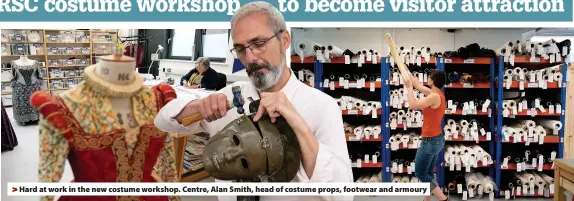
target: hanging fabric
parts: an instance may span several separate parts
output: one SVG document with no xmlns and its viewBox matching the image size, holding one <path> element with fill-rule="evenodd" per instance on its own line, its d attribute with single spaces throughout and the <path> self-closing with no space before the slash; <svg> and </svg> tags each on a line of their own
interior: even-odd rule
<svg viewBox="0 0 574 201">
<path fill-rule="evenodd" d="M 2 102 L 1 104 L 1 134 L 1 139 L 2 145 L 1 150 L 2 152 L 6 151 L 10 151 L 14 149 L 18 144 L 18 141 L 11 123 L 4 106 Z"/>
</svg>

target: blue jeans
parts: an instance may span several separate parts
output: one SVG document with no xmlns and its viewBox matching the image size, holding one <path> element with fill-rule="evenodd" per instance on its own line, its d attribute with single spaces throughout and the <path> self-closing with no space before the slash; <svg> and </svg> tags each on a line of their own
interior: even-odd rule
<svg viewBox="0 0 574 201">
<path fill-rule="evenodd" d="M 426 183 L 430 183 L 430 190 L 432 190 L 439 185 L 434 176 L 434 169 L 436 164 L 439 159 L 439 154 L 444 148 L 445 144 L 445 140 L 442 134 L 441 135 L 429 138 L 421 138 L 421 144 L 416 153 L 415 160 L 415 175 L 421 182 Z"/>
</svg>

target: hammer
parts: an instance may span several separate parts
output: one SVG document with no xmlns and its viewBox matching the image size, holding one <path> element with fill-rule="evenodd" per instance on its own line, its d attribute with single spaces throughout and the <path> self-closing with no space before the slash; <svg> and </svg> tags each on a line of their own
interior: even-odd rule
<svg viewBox="0 0 574 201">
<path fill-rule="evenodd" d="M 229 110 L 233 108 L 237 108 L 237 112 L 240 114 L 243 114 L 245 110 L 244 110 L 243 106 L 245 102 L 241 94 L 241 90 L 239 86 L 233 86 L 232 89 L 233 96 L 233 100 L 229 102 L 226 103 L 226 110 Z M 199 113 L 197 113 L 189 117 L 184 118 L 182 121 L 182 125 L 184 126 L 188 126 L 204 119 L 202 115 Z"/>
</svg>

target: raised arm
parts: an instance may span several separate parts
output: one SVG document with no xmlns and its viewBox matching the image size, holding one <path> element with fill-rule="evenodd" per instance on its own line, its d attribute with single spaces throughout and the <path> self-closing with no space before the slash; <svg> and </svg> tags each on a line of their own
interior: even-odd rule
<svg viewBox="0 0 574 201">
<path fill-rule="evenodd" d="M 425 86 L 415 77 L 411 74 L 410 75 L 410 79 L 414 88 L 415 88 L 425 95 L 426 96 L 427 96 L 432 93 L 431 89 Z"/>
</svg>

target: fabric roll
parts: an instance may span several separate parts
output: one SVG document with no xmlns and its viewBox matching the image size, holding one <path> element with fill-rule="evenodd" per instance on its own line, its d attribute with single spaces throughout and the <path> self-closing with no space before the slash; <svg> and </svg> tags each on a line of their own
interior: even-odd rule
<svg viewBox="0 0 574 201">
<path fill-rule="evenodd" d="M 555 120 L 538 120 L 537 123 L 542 126 L 546 128 L 557 130 L 563 129 L 562 128 L 563 125 L 562 122 Z"/>
<path fill-rule="evenodd" d="M 397 175 L 393 175 L 392 178 L 391 182 L 394 183 L 401 183 L 401 179 L 402 177 Z"/>
<path fill-rule="evenodd" d="M 419 183 L 419 179 L 414 176 L 412 177 L 411 178 L 410 183 Z"/>
<path fill-rule="evenodd" d="M 327 50 L 329 50 L 329 54 L 332 56 L 336 57 L 340 57 L 343 56 L 344 52 L 344 50 L 332 44 L 328 44 L 330 45 L 327 45 Z"/>
<path fill-rule="evenodd" d="M 380 125 L 376 125 L 374 126 L 373 126 L 372 130 L 372 134 L 376 136 L 376 135 L 380 135 L 382 130 L 381 131 L 381 127 Z"/>
<path fill-rule="evenodd" d="M 400 183 L 409 183 L 411 179 L 410 178 L 410 177 L 405 175 L 405 176 L 402 177 L 400 181 Z"/>
<path fill-rule="evenodd" d="M 536 122 L 532 120 L 521 120 L 520 123 L 527 126 L 529 128 L 535 128 L 536 126 Z"/>
<path fill-rule="evenodd" d="M 373 176 L 372 174 L 369 180 L 369 183 L 376 183 L 380 182 L 380 179 L 377 174 L 373 174 Z"/>
<path fill-rule="evenodd" d="M 525 172 L 524 173 L 523 171 L 522 176 L 526 181 L 528 181 L 529 186 L 531 183 L 532 185 L 535 180 L 535 178 L 533 174 Z"/>
<path fill-rule="evenodd" d="M 536 133 L 541 136 L 543 136 L 547 135 L 546 127 L 545 129 L 543 126 L 539 125 L 538 124 L 535 128 Z"/>
<path fill-rule="evenodd" d="M 477 184 L 479 184 L 479 181 L 476 175 L 476 173 L 467 173 L 465 176 L 465 180 L 467 185 L 467 189 L 470 190 L 475 190 L 477 188 Z"/>
<path fill-rule="evenodd" d="M 355 134 L 355 127 L 351 125 L 348 126 L 344 128 L 345 130 L 345 134 Z"/>
<path fill-rule="evenodd" d="M 355 182 L 356 183 L 362 183 L 362 181 L 364 178 L 364 176 L 362 176 L 358 178 Z"/>
<path fill-rule="evenodd" d="M 562 81 L 563 78 L 561 77 L 563 76 L 562 73 L 558 72 L 553 75 L 555 77 L 553 79 L 556 81 Z"/>
<path fill-rule="evenodd" d="M 355 126 L 354 132 L 353 132 L 358 139 L 361 139 L 363 136 L 364 126 L 357 126 L 356 128 Z"/>
<path fill-rule="evenodd" d="M 370 177 L 371 176 L 366 176 L 362 178 L 361 183 L 369 183 Z"/>
<path fill-rule="evenodd" d="M 365 136 L 365 138 L 369 139 L 372 134 L 373 129 L 374 128 L 370 126 L 366 126 L 365 128 L 364 126 L 363 132 L 363 136 Z"/>
<path fill-rule="evenodd" d="M 495 191 L 496 185 L 492 178 L 489 176 L 485 176 L 482 183 L 483 185 L 483 190 L 484 194 L 489 194 Z"/>
<path fill-rule="evenodd" d="M 295 40 L 295 45 L 294 45 L 296 49 L 295 51 L 299 56 L 304 58 L 306 57 L 315 56 L 316 53 L 315 50 L 317 46 L 322 46 L 322 45 L 316 42 L 310 40 L 304 39 L 296 41 Z"/>
<path fill-rule="evenodd" d="M 536 186 L 538 186 L 539 190 L 540 188 L 544 189 L 545 188 L 547 183 L 540 175 L 535 172 L 532 172 L 532 175 L 534 175 L 534 182 Z"/>
<path fill-rule="evenodd" d="M 525 55 L 529 56 L 531 51 L 534 49 L 534 45 L 530 40 L 526 40 L 520 43 L 523 55 Z"/>
<path fill-rule="evenodd" d="M 547 184 L 549 184 L 549 185 L 554 183 L 554 179 L 553 178 L 549 176 L 544 173 L 536 173 L 541 177 L 542 177 Z"/>
<path fill-rule="evenodd" d="M 519 186 L 523 185 L 527 185 L 529 184 L 528 180 L 524 178 L 522 174 L 516 174 L 514 179 L 515 183 Z"/>
</svg>

